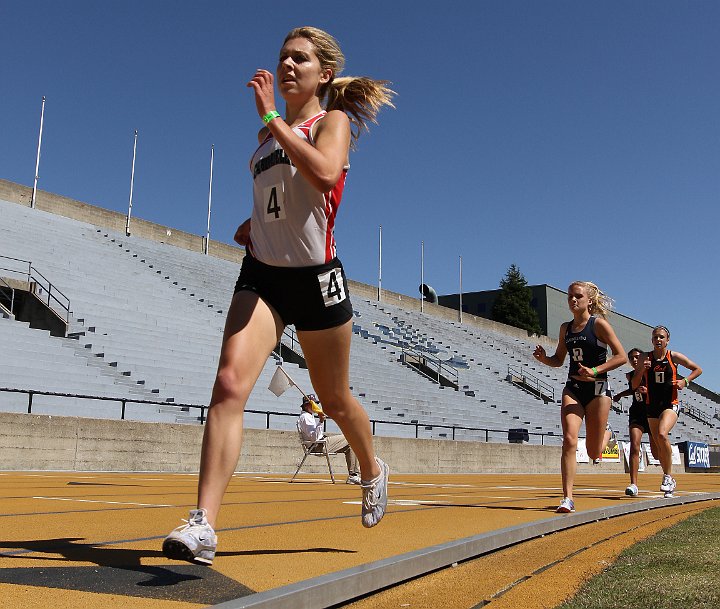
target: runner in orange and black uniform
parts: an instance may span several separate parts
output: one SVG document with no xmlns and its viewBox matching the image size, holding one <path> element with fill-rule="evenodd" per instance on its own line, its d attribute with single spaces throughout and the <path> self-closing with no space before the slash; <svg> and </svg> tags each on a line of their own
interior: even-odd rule
<svg viewBox="0 0 720 609">
<path fill-rule="evenodd" d="M 702 369 L 682 353 L 669 351 L 667 347 L 670 336 L 669 330 L 664 326 L 657 326 L 652 333 L 653 350 L 642 355 L 640 362 L 633 375 L 632 384 L 633 389 L 637 389 L 644 384 L 647 389 L 645 400 L 651 434 L 655 439 L 658 450 L 658 455 L 664 474 L 660 489 L 667 497 L 671 497 L 676 487 L 676 480 L 671 476 L 672 460 L 672 449 L 669 436 L 678 418 L 678 390 L 687 388 L 691 381 L 702 374 Z M 688 368 L 691 372 L 684 378 L 679 377 L 677 369 L 678 364 Z"/>
<path fill-rule="evenodd" d="M 613 400 L 618 403 L 622 397 L 632 396 L 633 400 L 629 410 L 629 429 L 630 443 L 629 466 L 631 483 L 625 490 L 625 494 L 633 497 L 639 494 L 637 483 L 639 466 L 641 455 L 641 445 L 643 433 L 647 433 L 650 439 L 651 453 L 657 458 L 658 451 L 654 438 L 650 432 L 645 401 L 647 390 L 644 384 L 640 385 L 637 390 L 633 390 L 632 385 L 633 372 L 628 372 L 626 376 L 629 388 L 615 395 Z M 633 348 L 628 353 L 628 360 L 633 369 L 638 367 L 642 353 L 641 349 Z"/>
</svg>

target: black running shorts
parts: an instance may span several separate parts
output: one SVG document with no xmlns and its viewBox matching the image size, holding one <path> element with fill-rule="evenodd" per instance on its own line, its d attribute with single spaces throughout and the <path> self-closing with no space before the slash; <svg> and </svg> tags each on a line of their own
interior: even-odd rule
<svg viewBox="0 0 720 609">
<path fill-rule="evenodd" d="M 600 379 L 588 381 L 580 381 L 570 378 L 566 383 L 564 391 L 575 397 L 579 404 L 585 408 L 595 398 L 603 396 L 611 397 L 612 394 L 609 388 L 607 379 Z"/>
<path fill-rule="evenodd" d="M 650 433 L 650 429 L 649 427 L 646 406 L 642 403 L 635 402 L 630 406 L 629 413 L 629 427 L 637 427 L 642 429 L 644 433 Z"/>
<path fill-rule="evenodd" d="M 336 258 L 324 265 L 305 267 L 279 267 L 267 265 L 246 254 L 242 264 L 241 271 L 235 287 L 235 293 L 246 290 L 254 292 L 277 311 L 285 325 L 294 324 L 296 329 L 302 331 L 329 329 L 342 325 L 352 318 L 353 313 L 348 291 L 347 280 L 341 262 Z"/>
<path fill-rule="evenodd" d="M 660 418 L 664 410 L 671 410 L 677 414 L 679 413 L 679 406 L 677 403 L 673 404 L 647 404 L 647 418 Z"/>
</svg>

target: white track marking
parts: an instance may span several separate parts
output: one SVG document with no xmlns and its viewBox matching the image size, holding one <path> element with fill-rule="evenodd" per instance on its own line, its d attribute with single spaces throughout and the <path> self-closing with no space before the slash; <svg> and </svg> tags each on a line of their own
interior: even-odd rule
<svg viewBox="0 0 720 609">
<path fill-rule="evenodd" d="M 62 501 L 75 502 L 100 504 L 117 505 L 126 505 L 148 507 L 177 507 L 177 506 L 166 504 L 154 504 L 131 502 L 105 501 L 97 500 L 80 499 L 63 497 L 56 497 L 34 496 L 33 499 L 40 500 Z"/>
<path fill-rule="evenodd" d="M 421 500 L 417 499 L 388 499 L 388 504 L 402 506 L 421 506 L 426 505 L 435 506 L 446 505 L 450 506 L 453 505 L 451 502 L 445 501 Z M 362 501 L 353 500 L 355 501 L 343 501 L 342 504 L 353 505 L 361 505 Z"/>
</svg>

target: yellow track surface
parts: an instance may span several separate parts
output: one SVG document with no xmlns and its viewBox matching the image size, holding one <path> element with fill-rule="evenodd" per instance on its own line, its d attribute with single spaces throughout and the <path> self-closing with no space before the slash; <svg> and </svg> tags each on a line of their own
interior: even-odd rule
<svg viewBox="0 0 720 609">
<path fill-rule="evenodd" d="M 23 472 L 0 474 L 3 532 L 0 536 L 0 596 L 3 607 L 98 608 L 131 607 L 160 609 L 202 607 L 449 541 L 553 516 L 561 495 L 559 475 L 391 475 L 389 511 L 380 525 L 370 531 L 360 526 L 360 488 L 330 481 L 327 477 L 306 477 L 291 485 L 287 476 L 239 474 L 232 479 L 218 524 L 219 548 L 212 568 L 165 560 L 160 551 L 162 540 L 194 506 L 197 478 L 193 475 L 140 473 L 65 473 Z M 623 538 L 628 544 L 650 532 L 649 521 L 666 524 L 706 506 L 702 503 L 631 515 L 555 534 L 438 573 L 426 589 L 427 577 L 374 597 L 366 607 L 473 607 L 490 599 L 492 606 L 552 607 L 575 589 L 591 565 L 607 563 L 620 550 L 608 540 Z M 660 475 L 640 475 L 641 496 L 633 499 L 623 495 L 628 476 L 601 474 L 577 476 L 575 498 L 577 511 L 657 498 Z M 677 494 L 720 491 L 720 476 L 705 474 L 677 474 Z M 445 589 L 440 606 L 428 595 L 430 589 Z M 548 581 L 552 596 L 532 588 Z M 483 585 L 459 585 L 453 577 Z M 599 551 L 600 559 L 595 558 L 587 544 Z M 562 577 L 547 579 L 554 568 Z M 565 571 L 580 573 L 582 577 L 570 578 Z M 614 530 L 638 534 L 613 535 Z"/>
</svg>

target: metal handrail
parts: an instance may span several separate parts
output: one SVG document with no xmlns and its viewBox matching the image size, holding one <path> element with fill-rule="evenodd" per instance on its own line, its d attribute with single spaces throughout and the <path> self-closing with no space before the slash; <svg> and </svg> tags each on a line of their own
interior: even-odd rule
<svg viewBox="0 0 720 609">
<path fill-rule="evenodd" d="M 0 291 L 7 289 L 11 290 L 10 291 L 10 306 L 9 311 L 12 316 L 14 313 L 15 289 L 11 286 L 0 276 L 0 283 L 5 284 L 0 286 Z"/>
<path fill-rule="evenodd" d="M 520 378 L 523 384 L 533 389 L 541 396 L 546 396 L 555 402 L 555 390 L 553 386 L 541 380 L 531 373 L 525 371 L 520 367 L 509 363 L 508 368 L 508 374 L 511 378 L 515 376 Z M 543 393 L 544 389 L 547 393 Z"/>
<path fill-rule="evenodd" d="M 283 336 L 290 340 L 290 346 L 284 345 L 300 355 L 302 355 L 302 348 L 298 339 L 295 332 L 290 328 L 286 326 L 283 331 Z M 301 350 L 296 350 L 296 344 L 300 349 Z"/>
<path fill-rule="evenodd" d="M 437 379 L 432 376 L 427 374 L 420 370 L 417 371 L 435 382 L 439 383 L 439 377 L 441 376 L 452 382 L 459 387 L 459 376 L 458 371 L 454 367 L 445 365 L 443 361 L 426 352 L 410 347 L 402 347 L 401 361 L 406 362 L 408 355 L 418 359 L 420 363 L 431 369 L 437 369 L 438 378 Z"/>
<path fill-rule="evenodd" d="M 201 405 L 121 397 L 99 396 L 16 388 L 0 387 L 0 392 L 19 393 L 28 395 L 28 403 L 27 414 L 32 414 L 33 396 L 37 395 L 89 400 L 97 400 L 121 403 L 121 420 L 125 420 L 126 404 L 139 404 L 165 406 L 176 406 L 182 408 L 191 408 L 200 410 L 199 420 L 201 425 L 205 423 L 208 405 Z M 370 419 L 372 434 L 376 436 L 376 425 L 389 425 L 411 427 L 415 427 L 415 438 L 419 438 L 420 427 L 432 429 L 446 429 L 452 432 L 452 440 L 456 440 L 456 431 L 468 431 L 483 432 L 485 436 L 485 442 L 489 442 L 490 434 L 507 434 L 509 430 L 452 425 L 434 424 L 418 422 L 390 421 Z M 266 416 L 266 429 L 270 429 L 270 417 L 273 416 L 297 418 L 298 414 L 294 413 L 246 409 L 244 413 L 255 414 L 262 414 Z M 528 431 L 528 436 L 539 436 L 541 445 L 545 444 L 545 437 L 561 439 L 561 437 L 551 432 L 545 433 Z"/>
<path fill-rule="evenodd" d="M 682 412 L 704 424 L 714 427 L 711 417 L 703 411 L 690 405 L 683 401 L 680 401 L 680 408 Z"/>
<path fill-rule="evenodd" d="M 20 262 L 27 266 L 27 270 L 19 270 L 15 268 L 0 267 L 0 271 L 4 271 L 19 274 L 24 276 L 28 287 L 29 292 L 33 281 L 43 290 L 47 293 L 47 306 L 62 318 L 68 325 L 70 320 L 70 299 L 37 269 L 33 266 L 31 261 L 0 255 L 0 259 Z M 51 306 L 51 300 L 57 303 L 57 307 Z M 37 279 L 38 275 L 43 281 Z M 40 293 L 35 294 L 40 297 Z M 58 298 L 58 294 L 62 299 Z M 61 309 L 58 312 L 57 308 Z"/>
</svg>

